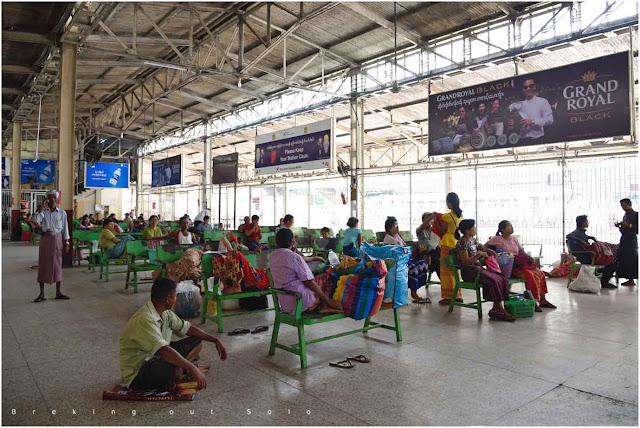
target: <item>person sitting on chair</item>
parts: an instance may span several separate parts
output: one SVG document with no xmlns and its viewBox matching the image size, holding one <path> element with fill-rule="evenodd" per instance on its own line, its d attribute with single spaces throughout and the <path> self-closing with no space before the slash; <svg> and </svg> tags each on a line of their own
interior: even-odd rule
<svg viewBox="0 0 640 428">
<path fill-rule="evenodd" d="M 594 264 L 594 260 L 595 254 L 589 250 L 589 240 L 596 242 L 596 238 L 586 234 L 586 230 L 589 226 L 588 217 L 587 215 L 581 215 L 576 217 L 576 224 L 577 228 L 566 236 L 568 246 L 570 251 L 575 252 L 574 256 L 581 264 Z M 602 288 L 617 288 L 617 286 L 609 282 L 615 273 L 616 267 L 616 261 L 604 267 L 602 271 L 601 282 Z"/>
<path fill-rule="evenodd" d="M 339 302 L 333 300 L 319 288 L 309 267 L 301 255 L 293 251 L 293 232 L 287 228 L 281 228 L 276 235 L 277 249 L 272 252 L 269 264 L 273 281 L 274 288 L 296 292 L 302 294 L 302 312 L 313 312 L 318 310 L 321 302 L 327 305 L 332 309 L 322 310 L 323 314 L 342 312 L 343 309 Z M 282 312 L 294 315 L 296 306 L 296 297 L 291 295 L 278 295 L 278 299 Z"/>
<path fill-rule="evenodd" d="M 188 217 L 182 217 L 179 222 L 180 230 L 175 232 L 176 239 L 176 243 L 180 245 L 191 245 L 198 244 L 199 240 L 195 233 L 189 231 Z"/>
<path fill-rule="evenodd" d="M 128 235 L 122 236 L 121 239 L 116 237 L 116 222 L 105 218 L 102 231 L 99 238 L 99 246 L 106 251 L 108 257 L 112 259 L 120 258 L 124 252 L 126 247 L 126 242 L 135 240 L 134 236 Z"/>
<path fill-rule="evenodd" d="M 466 219 L 461 221 L 454 235 L 458 241 L 455 248 L 460 265 L 461 275 L 464 281 L 473 283 L 479 273 L 478 281 L 483 287 L 483 296 L 484 300 L 493 301 L 493 307 L 489 312 L 490 318 L 506 321 L 515 321 L 515 317 L 505 310 L 502 302 L 509 299 L 509 280 L 502 274 L 490 271 L 480 265 L 480 259 L 495 255 L 495 252 L 489 249 L 485 249 L 482 245 L 477 243 L 475 236 L 476 232 L 475 224 L 475 220 L 470 219 Z"/>
<path fill-rule="evenodd" d="M 259 224 L 259 216 L 254 214 L 251 218 L 251 222 L 248 227 L 244 227 L 244 232 L 246 236 L 246 245 L 250 251 L 261 251 L 267 247 L 267 246 L 260 244 L 260 241 L 262 237 L 261 228 Z"/>
<path fill-rule="evenodd" d="M 205 376 L 193 363 L 203 348 L 202 341 L 210 342 L 215 345 L 220 359 L 224 361 L 227 357 L 226 351 L 219 339 L 181 319 L 173 311 L 177 298 L 177 284 L 169 278 L 159 278 L 154 281 L 151 291 L 151 299 L 143 306 L 135 312 L 126 325 L 120 340 L 120 367 L 123 386 L 133 390 L 146 390 L 159 389 L 165 391 L 169 391 L 188 374 L 197 384 L 197 389 L 203 389 L 207 387 Z M 172 333 L 180 337 L 190 336 L 175 342 L 171 342 Z"/>
</svg>

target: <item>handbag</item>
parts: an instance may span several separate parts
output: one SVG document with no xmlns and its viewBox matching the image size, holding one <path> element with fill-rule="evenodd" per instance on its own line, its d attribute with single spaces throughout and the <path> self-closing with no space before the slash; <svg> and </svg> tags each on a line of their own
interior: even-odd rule
<svg viewBox="0 0 640 428">
<path fill-rule="evenodd" d="M 497 273 L 502 273 L 500 266 L 495 256 L 492 256 L 485 259 L 485 265 L 488 270 Z"/>
</svg>

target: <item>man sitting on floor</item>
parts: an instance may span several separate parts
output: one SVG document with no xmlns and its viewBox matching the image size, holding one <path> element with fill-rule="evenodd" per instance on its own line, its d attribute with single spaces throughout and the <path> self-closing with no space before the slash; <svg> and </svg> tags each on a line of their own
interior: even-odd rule
<svg viewBox="0 0 640 428">
<path fill-rule="evenodd" d="M 176 303 L 177 295 L 177 285 L 172 279 L 160 278 L 153 283 L 150 300 L 135 313 L 128 322 L 120 339 L 120 365 L 123 385 L 133 390 L 144 390 L 159 389 L 167 391 L 171 390 L 176 382 L 180 381 L 186 372 L 197 382 L 197 389 L 207 388 L 204 375 L 193 363 L 202 349 L 202 340 L 214 343 L 222 361 L 227 359 L 226 350 L 218 339 L 193 326 L 187 321 L 180 319 L 172 310 Z M 170 342 L 172 334 L 182 337 L 190 336 L 176 342 Z"/>
<path fill-rule="evenodd" d="M 581 264 L 593 264 L 595 254 L 589 251 L 589 240 L 596 241 L 596 238 L 586 234 L 586 230 L 589 224 L 587 215 L 581 215 L 576 217 L 576 224 L 577 228 L 566 236 L 568 247 L 573 252 L 579 252 L 574 256 Z M 602 288 L 617 288 L 617 286 L 609 282 L 614 275 L 616 270 L 616 261 L 604 267 L 602 271 L 601 282 Z"/>
</svg>

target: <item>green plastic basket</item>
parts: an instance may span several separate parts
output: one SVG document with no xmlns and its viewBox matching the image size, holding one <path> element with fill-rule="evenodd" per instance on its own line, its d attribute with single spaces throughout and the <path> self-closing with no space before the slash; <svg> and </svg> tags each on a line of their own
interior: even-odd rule
<svg viewBox="0 0 640 428">
<path fill-rule="evenodd" d="M 504 306 L 507 311 L 516 318 L 533 317 L 534 313 L 535 305 L 535 300 L 518 300 L 514 296 L 508 301 L 504 301 Z"/>
</svg>

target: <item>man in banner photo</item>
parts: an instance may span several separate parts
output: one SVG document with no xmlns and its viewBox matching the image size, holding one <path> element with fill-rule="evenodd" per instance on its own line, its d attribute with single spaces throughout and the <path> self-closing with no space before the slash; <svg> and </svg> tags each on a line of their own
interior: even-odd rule
<svg viewBox="0 0 640 428">
<path fill-rule="evenodd" d="M 533 145 L 543 143 L 545 133 L 543 128 L 554 123 L 553 112 L 549 103 L 546 99 L 536 95 L 536 84 L 533 78 L 529 78 L 523 82 L 522 91 L 525 97 L 525 100 L 512 103 L 509 107 L 510 112 L 517 111 L 521 117 L 520 124 L 521 125 L 519 139 L 520 145 Z"/>
</svg>

